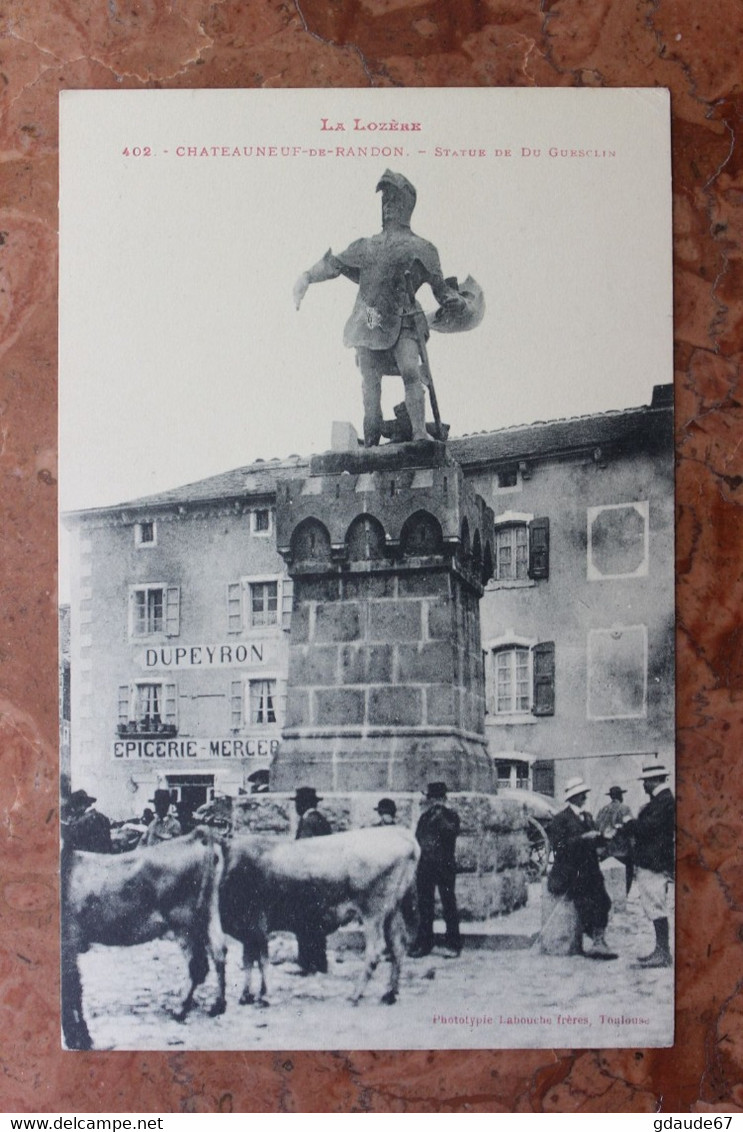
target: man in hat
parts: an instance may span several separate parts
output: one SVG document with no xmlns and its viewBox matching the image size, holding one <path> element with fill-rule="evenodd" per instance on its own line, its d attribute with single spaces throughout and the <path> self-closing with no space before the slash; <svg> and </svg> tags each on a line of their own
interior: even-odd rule
<svg viewBox="0 0 743 1132">
<path fill-rule="evenodd" d="M 312 894 L 311 886 L 307 886 L 307 900 L 303 907 L 297 909 L 296 934 L 298 949 L 299 974 L 326 973 L 328 968 L 325 933 L 319 921 L 319 910 L 315 904 Z M 316 808 L 321 799 L 313 787 L 303 786 L 297 788 L 293 801 L 299 818 L 295 839 L 329 835 L 332 831 L 327 819 Z"/>
<path fill-rule="evenodd" d="M 248 781 L 250 784 L 250 794 L 264 793 L 269 791 L 269 773 L 268 769 L 260 769 L 255 771 L 248 776 Z"/>
<path fill-rule="evenodd" d="M 596 827 L 604 839 L 608 841 L 612 839 L 616 833 L 631 817 L 630 807 L 623 802 L 625 791 L 617 785 L 611 787 L 608 793 L 610 801 L 600 809 L 595 819 Z"/>
<path fill-rule="evenodd" d="M 428 283 L 441 308 L 455 314 L 466 309 L 465 299 L 444 281 L 437 248 L 411 231 L 410 221 L 417 197 L 415 188 L 403 175 L 386 170 L 375 188 L 382 193 L 382 233 L 357 240 L 336 256 L 329 249 L 321 260 L 300 276 L 294 288 L 294 303 L 298 310 L 310 284 L 334 279 L 342 274 L 357 284 L 359 289 L 355 305 L 344 331 L 344 345 L 355 348 L 362 377 L 364 412 L 364 442 L 367 447 L 378 445 L 382 434 L 383 418 L 381 404 L 382 376 L 399 373 L 405 386 L 405 403 L 412 428 L 412 440 L 428 439 L 425 421 L 425 393 L 421 378 L 419 335 L 424 343 L 428 336 L 427 320 L 414 296 L 423 283 Z"/>
<path fill-rule="evenodd" d="M 460 829 L 459 815 L 447 805 L 447 786 L 443 781 L 428 783 L 426 798 L 428 804 L 417 824 L 416 835 L 421 851 L 416 877 L 419 919 L 418 934 L 408 954 L 414 958 L 424 957 L 432 951 L 434 939 L 433 934 L 435 892 L 438 887 L 446 929 L 444 954 L 446 958 L 458 958 L 462 947 L 455 891 L 456 868 L 455 859 L 455 848 Z"/>
<path fill-rule="evenodd" d="M 650 954 L 637 958 L 642 967 L 655 968 L 672 966 L 669 924 L 669 896 L 675 870 L 675 800 L 668 783 L 668 769 L 658 762 L 651 762 L 643 766 L 640 778 L 649 801 L 640 811 L 636 819 L 626 823 L 624 828 L 633 840 L 637 882 L 643 911 L 652 922 L 655 932 L 655 948 Z"/>
<path fill-rule="evenodd" d="M 379 815 L 379 819 L 376 825 L 379 826 L 394 825 L 396 822 L 396 804 L 393 799 L 386 797 L 382 797 L 375 808 L 375 812 Z"/>
<path fill-rule="evenodd" d="M 574 903 L 583 933 L 592 939 L 592 947 L 585 953 L 589 958 L 616 959 L 617 955 L 610 950 L 604 938 L 611 902 L 606 889 L 597 854 L 597 847 L 602 838 L 585 806 L 590 790 L 580 777 L 569 779 L 564 792 L 566 806 L 550 822 L 549 837 L 554 853 L 554 863 L 548 879 L 548 890 L 555 896 L 565 895 Z"/>
<path fill-rule="evenodd" d="M 182 827 L 178 819 L 170 814 L 171 800 L 170 791 L 166 788 L 157 788 L 154 793 L 154 798 L 150 800 L 154 804 L 156 817 L 147 828 L 140 841 L 141 846 L 151 846 L 181 836 L 182 832 Z"/>
<path fill-rule="evenodd" d="M 62 829 L 64 848 L 99 853 L 112 853 L 111 826 L 108 818 L 93 808 L 97 799 L 82 789 L 72 792 L 63 809 L 62 818 Z"/>
</svg>

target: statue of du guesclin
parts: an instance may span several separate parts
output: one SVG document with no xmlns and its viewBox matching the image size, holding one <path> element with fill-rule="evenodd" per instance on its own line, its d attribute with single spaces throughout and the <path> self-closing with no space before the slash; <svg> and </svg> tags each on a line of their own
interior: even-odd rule
<svg viewBox="0 0 743 1132">
<path fill-rule="evenodd" d="M 479 324 L 484 314 L 484 298 L 479 286 L 469 275 L 460 285 L 456 278 L 444 278 L 436 246 L 412 232 L 410 223 L 417 197 L 413 184 L 402 174 L 386 170 L 375 188 L 382 193 L 382 231 L 372 236 L 356 240 L 339 255 L 329 250 L 314 266 L 301 274 L 294 287 L 294 303 L 298 310 L 310 285 L 344 276 L 358 286 L 356 302 L 344 330 L 344 345 L 354 348 L 362 380 L 364 415 L 363 431 L 365 447 L 377 447 L 382 437 L 395 441 L 445 440 L 448 427 L 441 422 L 428 359 L 427 344 L 430 329 L 446 333 L 470 330 Z M 382 377 L 396 374 L 404 380 L 405 402 L 395 408 L 396 421 L 384 422 L 381 403 Z M 428 284 L 439 306 L 432 314 L 426 315 L 415 296 L 422 284 Z M 434 421 L 426 425 L 426 388 L 429 393 Z"/>
</svg>

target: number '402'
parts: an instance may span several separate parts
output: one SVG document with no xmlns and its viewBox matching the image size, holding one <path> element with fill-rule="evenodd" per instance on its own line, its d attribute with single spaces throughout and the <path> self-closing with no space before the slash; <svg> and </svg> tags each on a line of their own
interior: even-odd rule
<svg viewBox="0 0 743 1132">
<path fill-rule="evenodd" d="M 137 157 L 143 156 L 148 157 L 152 155 L 152 150 L 150 146 L 141 146 L 130 147 L 126 146 L 122 151 L 122 155 L 126 157 L 132 156 Z"/>
</svg>

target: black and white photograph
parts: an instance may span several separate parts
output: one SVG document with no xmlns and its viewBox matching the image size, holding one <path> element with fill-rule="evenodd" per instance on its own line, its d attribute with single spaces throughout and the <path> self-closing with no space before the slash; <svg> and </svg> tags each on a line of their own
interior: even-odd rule
<svg viewBox="0 0 743 1132">
<path fill-rule="evenodd" d="M 665 89 L 65 90 L 60 109 L 60 739 L 62 1041 L 67 1050 L 245 1050 L 611 1048 L 672 1046 L 674 1037 L 674 489 L 669 96 Z"/>
</svg>

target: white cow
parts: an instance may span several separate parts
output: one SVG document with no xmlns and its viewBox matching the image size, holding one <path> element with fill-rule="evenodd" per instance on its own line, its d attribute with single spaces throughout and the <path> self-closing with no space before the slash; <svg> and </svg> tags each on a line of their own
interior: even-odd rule
<svg viewBox="0 0 743 1132">
<path fill-rule="evenodd" d="M 420 848 L 411 832 L 398 826 L 384 826 L 298 840 L 237 833 L 225 846 L 226 864 L 219 899 L 223 930 L 243 944 L 245 983 L 240 1003 L 255 1002 L 250 985 L 252 965 L 257 963 L 260 973 L 259 1003 L 266 1005 L 267 933 L 279 930 L 295 931 L 310 919 L 327 934 L 355 919 L 361 922 L 365 936 L 365 964 L 350 1000 L 357 1004 L 386 947 L 390 957 L 390 983 L 381 1001 L 390 1005 L 396 1001 L 406 940 L 406 922 L 415 906 L 414 883 Z"/>
</svg>

